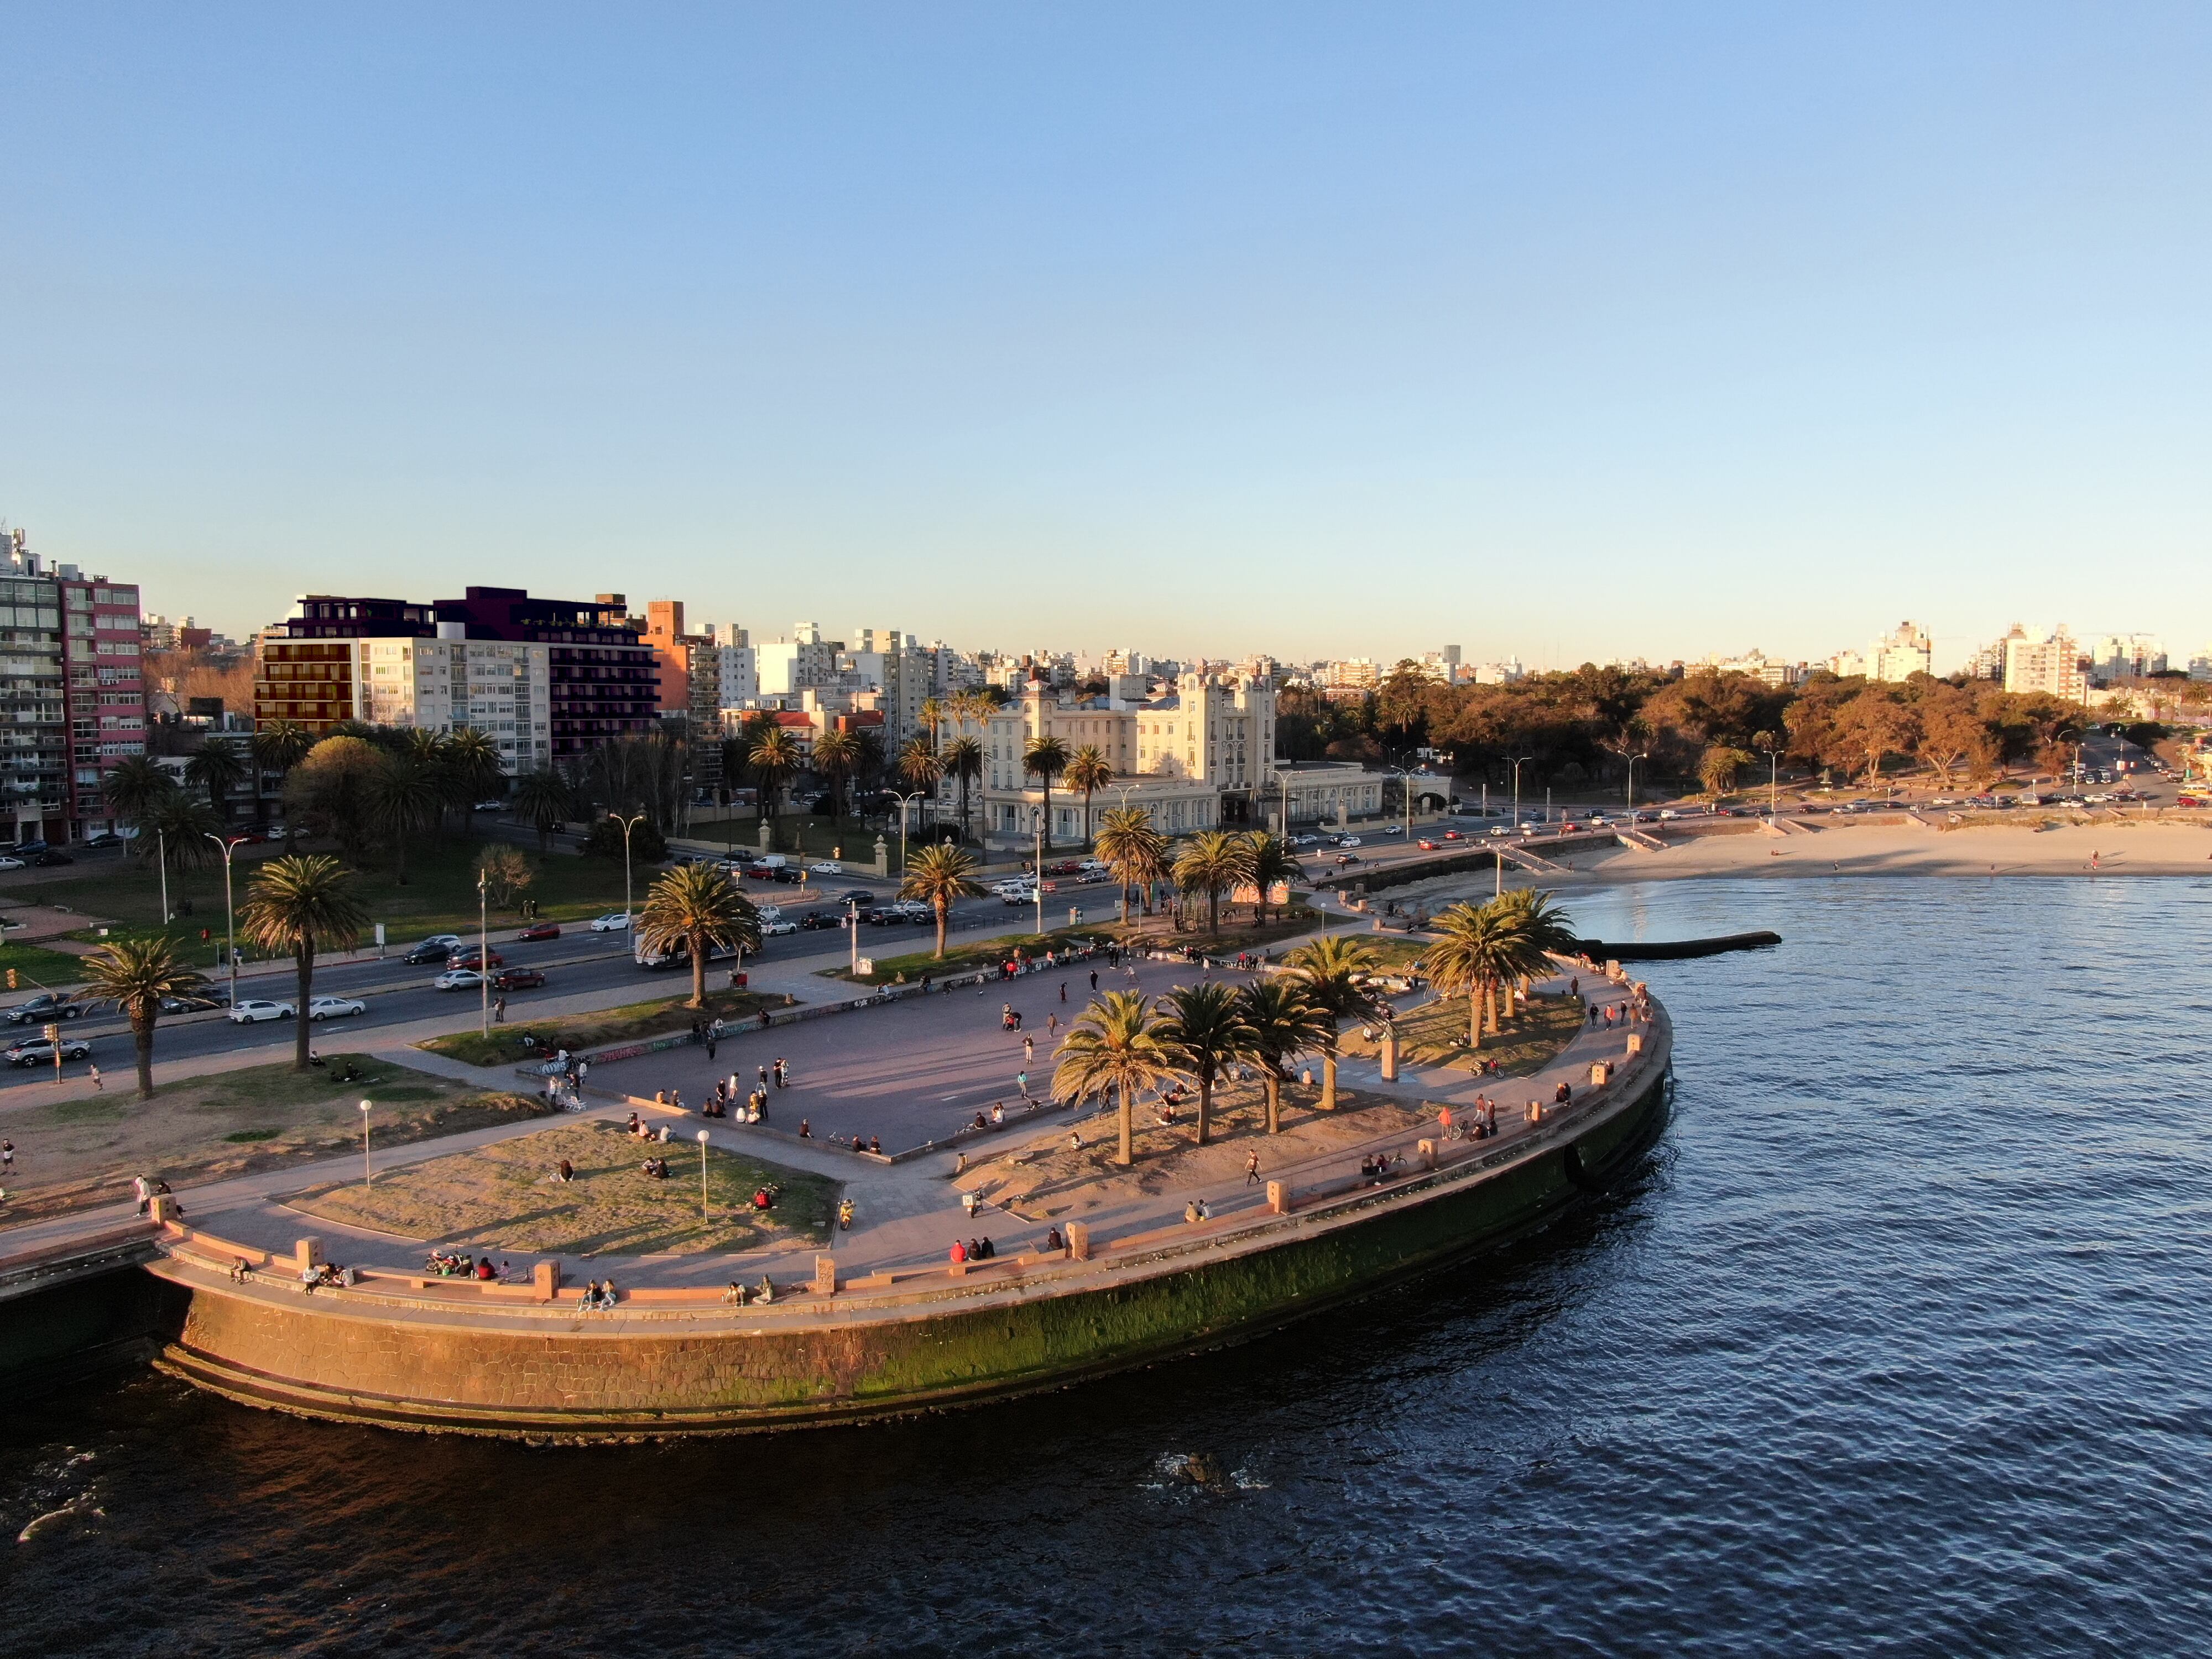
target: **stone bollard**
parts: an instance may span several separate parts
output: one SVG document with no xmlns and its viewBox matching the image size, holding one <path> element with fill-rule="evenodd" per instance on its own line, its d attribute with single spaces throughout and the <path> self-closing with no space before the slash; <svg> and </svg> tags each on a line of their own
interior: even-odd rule
<svg viewBox="0 0 2212 1659">
<path fill-rule="evenodd" d="M 1643 1039 L 1641 1034 L 1632 1032 L 1626 1037 L 1626 1054 L 1632 1056 L 1642 1053 Z"/>
<path fill-rule="evenodd" d="M 149 1219 L 157 1226 L 178 1224 L 179 1213 L 175 1198 L 169 1194 L 155 1194 L 149 1200 Z"/>
<path fill-rule="evenodd" d="M 1267 1184 L 1267 1204 L 1269 1212 L 1285 1216 L 1291 1212 L 1291 1195 L 1288 1185 L 1280 1180 L 1271 1180 Z"/>
<path fill-rule="evenodd" d="M 889 872 L 889 852 L 884 837 L 879 835 L 876 840 L 874 848 L 875 873 L 878 878 L 887 878 Z"/>
<path fill-rule="evenodd" d="M 1395 1024 L 1386 1024 L 1382 1042 L 1381 1075 L 1384 1081 L 1397 1082 L 1399 1076 L 1399 1058 L 1398 1042 Z"/>
<path fill-rule="evenodd" d="M 833 1296 L 838 1289 L 834 1256 L 827 1254 L 818 1254 L 816 1258 L 812 1287 L 817 1295 Z"/>
<path fill-rule="evenodd" d="M 1089 1227 L 1085 1223 L 1072 1222 L 1066 1225 L 1066 1235 L 1069 1256 L 1073 1260 L 1085 1261 L 1091 1259 L 1091 1244 Z"/>
<path fill-rule="evenodd" d="M 763 814 L 758 823 L 757 842 L 759 852 L 764 854 L 772 849 L 772 821 Z"/>
<path fill-rule="evenodd" d="M 322 1240 L 317 1236 L 299 1238 L 295 1243 L 295 1267 L 301 1271 L 320 1267 L 325 1263 Z"/>
<path fill-rule="evenodd" d="M 532 1280 L 538 1300 L 550 1304 L 556 1299 L 561 1279 L 561 1271 L 557 1261 L 540 1261 L 533 1265 Z"/>
<path fill-rule="evenodd" d="M 1611 1063 L 1601 1060 L 1591 1063 L 1589 1069 L 1589 1083 L 1592 1087 L 1602 1086 L 1610 1080 Z"/>
<path fill-rule="evenodd" d="M 1433 1139 L 1425 1138 L 1418 1141 L 1416 1149 L 1418 1160 L 1424 1170 L 1431 1170 L 1436 1169 L 1437 1163 L 1437 1143 Z"/>
</svg>

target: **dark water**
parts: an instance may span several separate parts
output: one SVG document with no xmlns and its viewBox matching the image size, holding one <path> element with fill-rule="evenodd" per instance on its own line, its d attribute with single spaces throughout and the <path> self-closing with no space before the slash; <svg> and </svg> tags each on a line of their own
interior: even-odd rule
<svg viewBox="0 0 2212 1659">
<path fill-rule="evenodd" d="M 16 1653 L 1025 1654 L 1249 1652 L 2168 1654 L 2212 1650 L 2212 1286 L 2205 1051 L 2212 1032 L 2212 883 L 1727 882 L 1575 896 L 1577 919 L 1605 938 L 1778 928 L 1782 950 L 1649 969 L 1680 1024 L 1678 1117 L 1640 1178 L 1607 1206 L 1515 1251 L 1253 1346 L 1030 1401 L 902 1425 L 665 1447 L 552 1451 L 314 1425 L 232 1407 L 144 1377 L 9 1413 L 0 1448 L 0 1648 Z M 1224 1478 L 1200 1489 L 1166 1478 L 1170 1459 L 1212 1456 Z M 6 1542 L 33 1516 L 75 1503 L 25 1543 Z"/>
</svg>

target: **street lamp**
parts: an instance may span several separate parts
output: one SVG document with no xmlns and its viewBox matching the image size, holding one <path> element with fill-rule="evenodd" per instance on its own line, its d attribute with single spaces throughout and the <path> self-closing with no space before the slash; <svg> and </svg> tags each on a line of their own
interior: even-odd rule
<svg viewBox="0 0 2212 1659">
<path fill-rule="evenodd" d="M 1042 915 L 1043 869 L 1042 857 L 1042 849 L 1045 809 L 1040 805 L 1032 809 L 1036 842 L 1034 866 L 1033 890 L 1036 908 L 1036 934 L 1040 937 L 1043 934 Z"/>
<path fill-rule="evenodd" d="M 1513 775 L 1513 805 L 1512 821 L 1516 830 L 1519 824 L 1520 799 L 1519 775 L 1522 765 L 1536 758 L 1530 756 L 1512 758 Z"/>
<path fill-rule="evenodd" d="M 900 869 L 902 876 L 907 871 L 908 817 L 910 805 L 922 799 L 925 792 L 919 790 L 908 793 L 891 791 L 884 792 L 901 802 L 900 825 L 901 835 L 900 854 Z"/>
<path fill-rule="evenodd" d="M 212 832 L 203 832 L 216 843 L 222 854 L 225 873 L 226 902 L 226 950 L 229 975 L 230 1006 L 235 1008 L 237 1001 L 237 961 L 234 941 L 234 908 L 233 900 L 233 855 L 236 846 L 244 843 L 246 837 L 227 839 Z"/>
<path fill-rule="evenodd" d="M 372 1182 L 372 1174 L 370 1165 L 370 1116 L 372 1103 L 365 1098 L 359 1103 L 362 1125 L 365 1187 Z"/>
<path fill-rule="evenodd" d="M 1626 811 L 1632 828 L 1634 822 L 1633 796 L 1634 769 L 1637 762 L 1649 759 L 1649 751 L 1639 751 L 1628 757 L 1627 800 Z"/>
<path fill-rule="evenodd" d="M 856 900 L 848 896 L 845 902 L 848 912 L 847 926 L 850 937 L 850 976 L 857 980 L 859 972 L 857 944 L 858 937 L 858 910 Z"/>
<path fill-rule="evenodd" d="M 623 835 L 625 878 L 625 934 L 631 931 L 632 896 L 631 854 L 630 838 L 633 829 L 648 815 L 642 811 L 626 818 L 611 810 L 609 816 L 623 825 Z"/>
<path fill-rule="evenodd" d="M 1766 754 L 1770 759 L 1770 803 L 1769 820 L 1771 823 L 1778 817 L 1778 759 L 1779 750 L 1772 749 L 1763 749 L 1759 751 Z"/>
<path fill-rule="evenodd" d="M 702 1222 L 709 1220 L 708 1173 L 708 1150 L 709 1140 L 709 1132 L 703 1128 L 696 1132 L 696 1138 L 701 1152 Z"/>
<path fill-rule="evenodd" d="M 479 978 L 480 990 L 480 1035 L 489 1039 L 489 988 L 491 971 L 488 939 L 488 872 L 480 872 L 477 884 L 480 904 Z"/>
<path fill-rule="evenodd" d="M 163 923 L 165 929 L 172 920 L 167 886 L 165 834 L 157 826 L 157 867 L 160 881 L 161 901 L 163 915 Z"/>
</svg>

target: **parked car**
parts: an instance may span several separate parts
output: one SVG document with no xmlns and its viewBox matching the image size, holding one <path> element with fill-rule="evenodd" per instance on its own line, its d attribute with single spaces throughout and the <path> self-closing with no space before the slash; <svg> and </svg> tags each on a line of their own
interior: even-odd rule
<svg viewBox="0 0 2212 1659">
<path fill-rule="evenodd" d="M 556 939 L 562 935 L 561 925 L 554 922 L 544 921 L 535 923 L 518 932 L 517 941 L 538 941 Z"/>
<path fill-rule="evenodd" d="M 491 989 L 503 993 L 520 989 L 541 988 L 546 983 L 546 975 L 537 969 L 520 968 L 502 969 L 492 976 Z"/>
<path fill-rule="evenodd" d="M 809 873 L 817 878 L 832 876 L 841 876 L 847 873 L 845 864 L 836 860 L 823 860 L 811 866 Z"/>
<path fill-rule="evenodd" d="M 631 916 L 627 912 L 608 912 L 592 919 L 588 925 L 590 932 L 599 933 L 628 931 L 631 922 Z"/>
<path fill-rule="evenodd" d="M 100 832 L 87 838 L 82 846 L 89 849 L 100 849 L 126 847 L 129 843 L 128 839 L 114 832 Z"/>
<path fill-rule="evenodd" d="M 434 988 L 441 992 L 448 992 L 477 988 L 483 982 L 483 975 L 474 969 L 456 968 L 441 974 L 433 981 Z"/>
<path fill-rule="evenodd" d="M 828 910 L 817 908 L 802 913 L 797 920 L 797 926 L 800 930 L 810 931 L 839 928 L 842 925 L 842 917 Z"/>
<path fill-rule="evenodd" d="M 7 1048 L 3 1057 L 12 1066 L 27 1067 L 54 1062 L 56 1045 L 41 1036 L 16 1042 Z M 60 1045 L 62 1058 L 65 1060 L 88 1058 L 90 1051 L 89 1042 L 78 1038 L 64 1038 Z"/>
<path fill-rule="evenodd" d="M 33 867 L 45 868 L 73 865 L 75 860 L 72 857 L 58 851 L 50 849 L 34 854 L 29 861 Z"/>
<path fill-rule="evenodd" d="M 447 966 L 452 969 L 496 969 L 505 966 L 503 957 L 495 950 L 486 952 L 479 946 L 472 945 L 453 951 L 448 958 Z"/>
<path fill-rule="evenodd" d="M 26 867 L 26 860 L 9 855 L 0 855 L 0 870 L 18 870 Z"/>
<path fill-rule="evenodd" d="M 84 1006 L 64 997 L 52 994 L 45 994 L 6 1011 L 9 1024 L 45 1023 L 80 1018 L 87 1012 Z"/>
<path fill-rule="evenodd" d="M 46 840 L 34 838 L 18 842 L 12 849 L 17 856 L 26 858 L 50 850 L 49 844 Z"/>
<path fill-rule="evenodd" d="M 240 1024 L 293 1018 L 296 1013 L 293 1004 L 262 1000 L 241 1000 L 228 1012 L 228 1018 L 232 1023 Z"/>
<path fill-rule="evenodd" d="M 763 938 L 794 933 L 798 929 L 798 923 L 788 920 L 778 918 L 774 920 L 764 920 L 761 922 L 759 930 Z"/>
<path fill-rule="evenodd" d="M 498 812 L 507 811 L 507 801 L 498 799 L 488 799 L 477 801 L 474 805 L 474 810 L 478 811 Z"/>
<path fill-rule="evenodd" d="M 312 998 L 308 1005 L 308 1018 L 312 1023 L 331 1018 L 366 1015 L 366 1004 L 363 1000 L 331 996 Z"/>
</svg>

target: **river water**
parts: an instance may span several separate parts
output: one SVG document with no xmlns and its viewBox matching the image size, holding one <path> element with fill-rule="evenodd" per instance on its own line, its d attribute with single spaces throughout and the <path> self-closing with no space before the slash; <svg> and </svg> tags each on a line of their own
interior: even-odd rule
<svg viewBox="0 0 2212 1659">
<path fill-rule="evenodd" d="M 1516 1249 L 1249 1346 L 1032 1400 L 903 1425 L 660 1447 L 554 1450 L 319 1425 L 231 1407 L 148 1375 L 9 1411 L 0 1442 L 0 1650 L 10 1653 L 955 1654 L 1470 1652 L 1527 1654 L 2174 1654 L 2212 1649 L 2212 1155 L 2206 1132 L 2212 883 L 2198 880 L 1797 880 L 1680 883 L 1568 896 L 1586 931 L 1615 939 L 1775 928 L 1782 948 L 1645 970 L 1678 1022 L 1676 1118 L 1639 1175 L 1602 1206 Z M 1212 1477 L 1194 1486 L 1175 1472 L 1197 1453 Z"/>
</svg>

